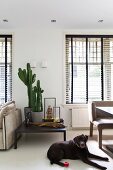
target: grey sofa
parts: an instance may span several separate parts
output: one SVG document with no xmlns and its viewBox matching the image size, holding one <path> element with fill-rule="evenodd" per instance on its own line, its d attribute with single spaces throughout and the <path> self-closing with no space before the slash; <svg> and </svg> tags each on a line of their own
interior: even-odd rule
<svg viewBox="0 0 113 170">
<path fill-rule="evenodd" d="M 0 150 L 5 150 L 10 148 L 14 143 L 14 134 L 15 130 L 22 122 L 21 110 L 17 108 L 16 109 L 15 101 L 11 101 L 6 103 L 0 107 Z"/>
</svg>

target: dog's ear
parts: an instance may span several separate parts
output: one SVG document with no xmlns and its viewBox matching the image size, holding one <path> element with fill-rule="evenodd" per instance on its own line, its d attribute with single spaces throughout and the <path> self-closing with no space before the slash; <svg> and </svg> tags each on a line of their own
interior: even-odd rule
<svg viewBox="0 0 113 170">
<path fill-rule="evenodd" d="M 73 140 L 73 141 L 75 144 L 78 143 L 79 139 L 79 136 L 76 136 Z"/>
<path fill-rule="evenodd" d="M 74 143 L 76 143 L 76 137 L 73 139 Z"/>
<path fill-rule="evenodd" d="M 81 135 L 86 139 L 86 143 L 88 139 L 88 136 L 83 134 Z"/>
<path fill-rule="evenodd" d="M 88 136 L 86 135 L 85 134 L 86 142 L 88 140 Z"/>
</svg>

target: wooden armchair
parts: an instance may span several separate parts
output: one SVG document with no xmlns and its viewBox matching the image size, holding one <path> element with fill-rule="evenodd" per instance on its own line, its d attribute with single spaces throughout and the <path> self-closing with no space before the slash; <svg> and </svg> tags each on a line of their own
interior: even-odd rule
<svg viewBox="0 0 113 170">
<path fill-rule="evenodd" d="M 100 111 L 95 108 L 98 107 L 113 107 L 113 101 L 94 101 L 90 103 L 88 103 L 88 104 L 89 122 L 90 120 L 90 136 L 93 136 L 93 126 L 94 124 L 97 128 L 98 132 L 98 140 L 99 148 L 102 148 L 102 130 L 105 129 L 113 129 L 113 116 L 109 114 L 105 114 L 100 112 Z"/>
</svg>

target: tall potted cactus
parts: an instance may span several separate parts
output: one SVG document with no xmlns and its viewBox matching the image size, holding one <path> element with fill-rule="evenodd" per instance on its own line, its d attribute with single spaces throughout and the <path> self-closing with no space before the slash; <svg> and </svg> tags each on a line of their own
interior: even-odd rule
<svg viewBox="0 0 113 170">
<path fill-rule="evenodd" d="M 33 74 L 31 68 L 30 63 L 27 63 L 27 68 L 22 70 L 20 67 L 18 70 L 18 75 L 21 81 L 27 86 L 28 100 L 28 107 L 32 108 L 32 84 L 35 82 L 36 78 L 36 74 Z"/>
<path fill-rule="evenodd" d="M 40 80 L 37 80 L 37 82 L 36 87 L 35 85 L 32 89 L 32 104 L 33 102 L 32 107 L 33 105 L 32 109 L 35 113 L 37 111 L 38 112 L 42 112 L 43 110 L 42 97 L 42 93 L 45 91 L 41 89 L 40 84 Z"/>
<path fill-rule="evenodd" d="M 40 80 L 37 80 L 36 87 L 35 85 L 32 89 L 32 103 L 33 101 L 32 106 L 32 112 L 33 110 L 32 115 L 32 120 L 35 121 L 42 121 L 43 117 L 42 111 L 43 111 L 42 97 L 42 93 L 45 91 L 41 89 L 40 84 Z M 38 111 L 38 115 L 37 113 Z"/>
<path fill-rule="evenodd" d="M 27 111 L 28 113 L 31 109 L 34 112 L 42 112 L 43 110 L 42 97 L 42 93 L 45 91 L 41 89 L 40 84 L 40 80 L 37 80 L 37 84 L 34 86 L 33 87 L 33 83 L 35 83 L 36 79 L 36 74 L 33 74 L 32 71 L 30 64 L 31 63 L 27 63 L 27 68 L 22 70 L 20 67 L 18 70 L 18 75 L 21 81 L 27 86 L 28 100 L 28 107 L 25 107 L 25 109 L 29 110 Z"/>
</svg>

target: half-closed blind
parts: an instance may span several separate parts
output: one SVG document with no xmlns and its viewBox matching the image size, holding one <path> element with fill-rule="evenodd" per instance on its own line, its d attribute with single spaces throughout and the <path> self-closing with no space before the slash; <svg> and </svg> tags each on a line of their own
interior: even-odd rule
<svg viewBox="0 0 113 170">
<path fill-rule="evenodd" d="M 103 70 L 104 74 L 103 72 L 104 76 L 104 88 L 105 90 L 104 89 L 105 94 L 104 92 L 104 97 L 106 100 L 110 100 L 113 99 L 113 38 L 104 38 L 103 41 L 103 60 L 104 64 L 103 66 L 104 72 Z"/>
<path fill-rule="evenodd" d="M 65 59 L 66 91 L 66 102 L 67 104 L 80 103 L 86 103 L 90 100 L 109 100 L 113 99 L 113 79 L 112 81 L 113 73 L 113 37 L 112 35 L 106 36 L 104 38 L 104 35 L 100 36 L 87 36 L 83 35 L 79 36 L 73 35 L 67 35 L 66 38 L 66 52 Z"/>
<path fill-rule="evenodd" d="M 1 104 L 12 99 L 12 36 L 10 35 L 0 35 L 0 104 Z"/>
<path fill-rule="evenodd" d="M 86 39 L 82 38 L 74 38 L 70 37 L 72 38 L 66 38 L 66 65 L 65 63 L 66 67 L 66 103 L 84 103 L 86 100 Z"/>
<path fill-rule="evenodd" d="M 101 38 L 88 38 L 88 64 L 87 62 L 88 66 L 88 90 L 87 88 L 88 94 L 88 100 L 101 100 L 102 98 L 102 86 L 101 82 L 103 74 L 101 74 L 101 68 L 102 70 L 101 66 L 102 62 L 101 55 Z"/>
</svg>

